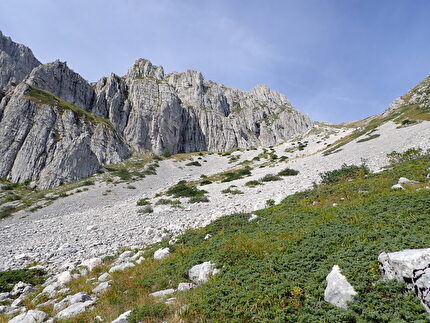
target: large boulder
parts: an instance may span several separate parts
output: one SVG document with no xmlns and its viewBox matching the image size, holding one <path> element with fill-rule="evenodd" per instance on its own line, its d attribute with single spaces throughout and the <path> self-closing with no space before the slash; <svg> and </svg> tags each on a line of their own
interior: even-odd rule
<svg viewBox="0 0 430 323">
<path fill-rule="evenodd" d="M 341 274 L 340 269 L 338 265 L 334 265 L 330 273 L 326 276 L 327 286 L 324 293 L 324 300 L 337 307 L 347 309 L 347 302 L 352 301 L 353 297 L 357 294 L 353 287 L 347 280 L 345 276 Z"/>
<path fill-rule="evenodd" d="M 110 323 L 127 323 L 132 311 L 130 310 L 128 311 L 127 311 L 123 313 L 117 318 Z"/>
<path fill-rule="evenodd" d="M 63 310 L 58 313 L 56 317 L 59 319 L 65 319 L 70 318 L 84 312 L 87 308 L 88 307 L 93 305 L 95 301 L 91 300 L 88 300 L 88 301 L 76 303 L 69 306 Z"/>
<path fill-rule="evenodd" d="M 170 249 L 168 248 L 160 248 L 154 252 L 154 259 L 159 260 L 166 258 L 170 253 Z"/>
<path fill-rule="evenodd" d="M 190 279 L 191 280 L 198 285 L 204 284 L 205 283 L 209 280 L 211 276 L 217 274 L 219 271 L 219 269 L 215 268 L 215 264 L 209 261 L 210 262 L 205 262 L 194 266 L 189 270 L 188 275 Z"/>
<path fill-rule="evenodd" d="M 427 312 L 430 312 L 430 248 L 424 249 L 408 249 L 396 252 L 388 253 L 383 252 L 379 255 L 378 259 L 384 280 L 394 279 L 401 282 L 405 282 L 410 290 L 414 290 L 415 294 L 417 295 L 424 306 Z"/>
</svg>

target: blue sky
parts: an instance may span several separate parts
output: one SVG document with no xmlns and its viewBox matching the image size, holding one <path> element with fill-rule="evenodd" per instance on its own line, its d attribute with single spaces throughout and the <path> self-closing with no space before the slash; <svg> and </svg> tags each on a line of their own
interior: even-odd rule
<svg viewBox="0 0 430 323">
<path fill-rule="evenodd" d="M 67 0 L 16 0 L 0 2 L 0 30 L 14 40 L 30 47 L 38 59 L 45 63 L 58 59 L 68 62 L 69 66 L 89 81 L 94 81 L 113 72 L 122 76 L 137 58 L 149 58 L 154 64 L 163 66 L 167 72 L 195 69 L 201 71 L 206 78 L 233 87 L 248 90 L 259 84 L 264 84 L 285 94 L 297 109 L 308 114 L 313 120 L 337 122 L 359 119 L 383 111 L 392 100 L 404 93 L 430 74 L 430 0 L 328 0 L 264 1 L 244 0 L 240 1 L 172 0 Z"/>
</svg>

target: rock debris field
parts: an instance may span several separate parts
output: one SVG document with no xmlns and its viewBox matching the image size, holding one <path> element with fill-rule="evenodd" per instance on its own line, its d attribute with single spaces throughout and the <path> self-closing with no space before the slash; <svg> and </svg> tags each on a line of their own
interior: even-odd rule
<svg viewBox="0 0 430 323">
<path fill-rule="evenodd" d="M 201 166 L 184 166 L 191 161 L 179 161 L 168 159 L 159 162 L 156 174 L 132 183 L 135 189 L 129 189 L 125 183 L 114 185 L 110 183 L 98 182 L 87 191 L 71 195 L 57 200 L 51 205 L 33 212 L 22 211 L 10 217 L 0 220 L 0 271 L 21 268 L 33 263 L 39 263 L 49 271 L 58 272 L 72 265 L 77 265 L 86 259 L 117 254 L 121 248 L 141 247 L 181 233 L 186 229 L 204 226 L 224 215 L 241 212 L 251 212 L 265 207 L 267 200 L 271 199 L 278 203 L 290 194 L 310 188 L 314 182 L 320 181 L 319 173 L 339 168 L 343 164 L 360 164 L 364 158 L 371 171 L 378 171 L 389 162 L 385 155 L 395 150 L 400 152 L 413 147 L 430 149 L 430 122 L 425 121 L 412 126 L 397 129 L 397 124 L 389 122 L 379 127 L 377 132 L 381 136 L 358 144 L 357 139 L 343 146 L 341 151 L 325 156 L 321 153 L 325 146 L 350 133 L 353 129 L 316 126 L 319 131 L 312 131 L 300 139 L 301 142 L 307 141 L 307 146 L 302 150 L 287 153 L 288 148 L 297 147 L 297 138 L 273 148 L 279 157 L 288 156 L 287 161 L 280 161 L 270 166 L 258 167 L 264 160 L 251 164 L 253 175 L 226 183 L 215 182 L 198 188 L 206 190 L 209 202 L 189 204 L 187 199 L 181 199 L 182 208 L 177 208 L 167 205 L 155 205 L 157 193 L 162 193 L 181 180 L 191 181 L 201 179 L 201 175 L 209 176 L 226 170 L 245 160 L 250 160 L 262 153 L 263 149 L 233 152 L 240 157 L 233 163 L 228 163 L 231 156 L 221 156 L 217 154 L 204 155 L 200 161 Z M 244 186 L 247 181 L 258 180 L 267 174 L 275 174 L 287 167 L 298 170 L 299 175 L 284 177 L 279 181 L 268 182 L 254 187 Z M 153 208 L 153 213 L 144 213 L 139 212 L 143 207 L 136 204 L 140 198 L 149 198 Z M 244 193 L 234 195 L 221 192 L 232 185 Z M 197 161 L 197 155 L 192 159 Z"/>
</svg>

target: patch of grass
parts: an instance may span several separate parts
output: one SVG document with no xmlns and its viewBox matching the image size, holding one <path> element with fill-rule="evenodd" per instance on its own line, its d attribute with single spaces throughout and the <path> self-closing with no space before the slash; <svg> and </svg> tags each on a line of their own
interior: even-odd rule
<svg viewBox="0 0 430 323">
<path fill-rule="evenodd" d="M 299 171 L 293 169 L 287 168 L 285 168 L 285 169 L 281 171 L 276 175 L 281 176 L 295 176 L 299 174 Z"/>
<path fill-rule="evenodd" d="M 259 182 L 266 182 L 275 181 L 279 181 L 283 179 L 280 176 L 272 174 L 267 174 L 259 180 L 261 181 Z"/>
<path fill-rule="evenodd" d="M 195 186 L 187 185 L 187 181 L 180 181 L 175 185 L 171 187 L 167 190 L 166 195 L 173 196 L 174 198 L 187 197 L 202 197 L 207 191 L 197 189 Z"/>
<path fill-rule="evenodd" d="M 168 306 L 163 303 L 155 303 L 151 304 L 145 304 L 133 310 L 127 322 L 134 323 L 143 322 L 154 322 L 158 320 L 156 319 L 161 319 L 165 316 L 168 311 Z"/>
<path fill-rule="evenodd" d="M 202 180 L 200 183 L 200 186 L 208 185 L 214 183 L 210 180 L 204 179 L 206 180 Z"/>
<path fill-rule="evenodd" d="M 190 162 L 184 165 L 187 166 L 195 166 L 199 167 L 202 165 L 197 161 L 194 161 Z"/>
<path fill-rule="evenodd" d="M 252 187 L 254 187 L 258 185 L 262 185 L 262 183 L 256 180 L 251 180 L 253 181 L 249 181 L 245 183 L 245 186 Z"/>
<path fill-rule="evenodd" d="M 237 170 L 226 172 L 221 174 L 222 178 L 221 182 L 228 182 L 244 178 L 244 177 L 252 175 L 251 174 L 251 172 L 252 168 L 248 166 L 245 167 Z"/>
<path fill-rule="evenodd" d="M 81 182 L 80 186 L 88 186 L 95 185 L 95 184 L 94 180 L 92 180 L 86 179 L 88 180 L 83 180 L 85 181 Z"/>
<path fill-rule="evenodd" d="M 136 189 L 136 187 L 132 185 L 128 185 L 127 188 L 128 189 Z"/>
<path fill-rule="evenodd" d="M 10 216 L 15 212 L 17 211 L 17 209 L 11 206 L 7 206 L 9 207 L 3 207 L 0 211 L 0 219 Z"/>
<path fill-rule="evenodd" d="M 275 205 L 275 201 L 273 199 L 270 199 L 266 200 L 266 206 L 269 207 L 273 206 Z"/>
<path fill-rule="evenodd" d="M 7 292 L 11 291 L 14 285 L 20 281 L 21 281 L 35 285 L 41 284 L 45 281 L 45 277 L 46 273 L 42 270 L 38 269 L 21 269 L 17 270 L 13 270 L 0 272 L 0 292 Z"/>
<path fill-rule="evenodd" d="M 197 203 L 202 203 L 209 202 L 209 199 L 205 196 L 195 196 L 191 198 L 190 198 L 188 202 L 192 204 Z"/>
</svg>

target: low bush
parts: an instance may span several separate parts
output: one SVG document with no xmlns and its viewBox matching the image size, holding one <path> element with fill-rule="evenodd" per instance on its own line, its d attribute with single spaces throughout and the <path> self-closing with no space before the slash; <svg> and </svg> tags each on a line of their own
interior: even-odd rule
<svg viewBox="0 0 430 323">
<path fill-rule="evenodd" d="M 144 321 L 145 322 L 156 322 L 161 321 L 158 319 L 162 319 L 167 312 L 168 306 L 163 303 L 156 303 L 152 304 L 146 304 L 133 310 L 128 319 L 128 322 L 132 323 L 136 323 Z"/>
<path fill-rule="evenodd" d="M 281 171 L 276 175 L 281 176 L 295 176 L 299 174 L 299 171 L 293 169 L 287 168 L 285 168 L 285 169 Z"/>
<path fill-rule="evenodd" d="M 156 205 L 171 205 L 176 206 L 181 204 L 182 203 L 178 200 L 176 200 L 164 199 L 162 198 L 158 200 L 155 204 Z"/>
<path fill-rule="evenodd" d="M 254 187 L 258 185 L 262 185 L 262 183 L 256 180 L 251 180 L 253 181 L 249 181 L 245 183 L 245 186 L 252 187 Z"/>
<path fill-rule="evenodd" d="M 380 134 L 372 134 L 357 141 L 357 143 L 361 143 L 364 142 L 380 137 Z"/>
<path fill-rule="evenodd" d="M 267 174 L 259 180 L 262 182 L 279 181 L 283 179 L 280 176 L 272 174 Z"/>
<path fill-rule="evenodd" d="M 238 194 L 244 194 L 243 192 L 237 189 L 234 189 L 231 185 L 230 187 L 221 191 L 222 193 L 227 194 L 237 195 Z"/>
<path fill-rule="evenodd" d="M 148 199 L 149 198 L 141 198 L 143 199 L 139 199 L 137 202 L 137 206 L 142 206 L 149 205 L 151 204 Z"/>
<path fill-rule="evenodd" d="M 172 196 L 176 198 L 185 197 L 200 197 L 205 195 L 206 191 L 197 189 L 195 186 L 189 186 L 186 181 L 180 181 L 175 185 L 171 187 L 167 190 L 166 195 Z"/>
<path fill-rule="evenodd" d="M 200 182 L 201 187 L 202 186 L 207 185 L 213 183 L 211 180 L 204 180 Z"/>
<path fill-rule="evenodd" d="M 193 197 L 189 199 L 189 203 L 200 203 L 209 202 L 209 199 L 205 196 L 197 196 Z"/>
<path fill-rule="evenodd" d="M 8 292 L 12 290 L 13 286 L 17 283 L 21 281 L 27 283 L 34 284 L 32 285 L 42 284 L 45 280 L 45 274 L 46 274 L 43 270 L 37 269 L 20 269 L 18 270 L 12 270 L 8 271 L 0 272 L 0 292 Z"/>
<path fill-rule="evenodd" d="M 244 178 L 244 177 L 252 175 L 251 174 L 252 167 L 247 166 L 243 168 L 238 170 L 228 172 L 221 174 L 223 177 L 224 178 L 220 181 L 223 182 L 228 182 Z"/>
<path fill-rule="evenodd" d="M 153 210 L 151 206 L 150 205 L 146 205 L 144 208 L 140 209 L 139 209 L 138 213 L 142 214 L 153 213 Z"/>
<path fill-rule="evenodd" d="M 195 166 L 199 167 L 202 165 L 197 161 L 194 161 L 190 162 L 184 165 L 187 166 Z"/>
<path fill-rule="evenodd" d="M 369 168 L 364 164 L 359 165 L 361 166 L 343 164 L 340 169 L 338 169 L 331 171 L 324 172 L 319 174 L 322 180 L 321 183 L 324 184 L 330 184 L 337 183 L 343 181 L 350 180 L 361 177 L 370 173 Z"/>
</svg>

